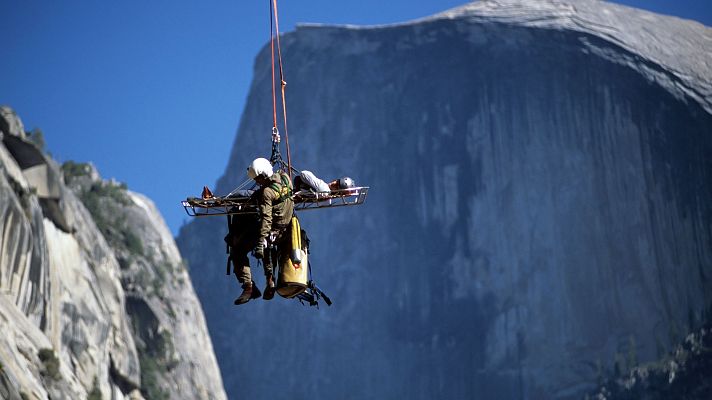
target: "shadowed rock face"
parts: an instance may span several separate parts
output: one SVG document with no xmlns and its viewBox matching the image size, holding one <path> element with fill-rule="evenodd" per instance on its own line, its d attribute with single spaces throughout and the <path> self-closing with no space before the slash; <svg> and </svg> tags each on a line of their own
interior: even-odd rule
<svg viewBox="0 0 712 400">
<path fill-rule="evenodd" d="M 671 89 L 667 83 L 678 81 L 675 70 L 595 33 L 557 25 L 539 27 L 508 20 L 455 16 L 381 28 L 305 27 L 283 37 L 288 93 L 290 139 L 294 164 L 329 179 L 347 174 L 372 188 L 365 206 L 304 213 L 299 216 L 312 239 L 313 276 L 334 301 L 334 307 L 317 311 L 290 300 L 256 301 L 236 309 L 231 302 L 240 291 L 234 279 L 224 276 L 224 220 L 198 219 L 182 229 L 177 243 L 190 264 L 194 284 L 204 306 L 228 394 L 234 398 L 269 398 L 276 386 L 294 398 L 483 398 L 576 398 L 595 384 L 598 371 L 633 353 L 638 361 L 652 360 L 700 323 L 712 300 L 712 120 L 706 100 Z M 216 193 L 226 193 L 243 181 L 245 168 L 253 157 L 268 155 L 271 108 L 267 49 L 257 59 L 253 85 L 225 175 L 220 179 Z M 696 89 L 689 79 L 679 85 Z M 641 17 L 627 8 L 628 18 Z"/>
</svg>

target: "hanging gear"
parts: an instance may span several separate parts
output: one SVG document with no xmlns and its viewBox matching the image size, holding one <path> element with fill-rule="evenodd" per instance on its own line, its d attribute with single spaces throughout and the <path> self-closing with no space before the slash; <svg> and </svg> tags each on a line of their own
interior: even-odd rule
<svg viewBox="0 0 712 400">
<path fill-rule="evenodd" d="M 305 301 L 311 306 L 315 306 L 319 309 L 319 300 L 323 299 L 328 306 L 330 306 L 333 304 L 330 298 L 319 288 L 316 285 L 311 279 L 308 284 L 308 289 L 304 292 L 298 295 L 297 294 L 297 298 L 303 305 Z"/>
<path fill-rule="evenodd" d="M 303 292 L 297 295 L 296 297 L 303 305 L 305 301 L 311 306 L 315 306 L 319 309 L 319 300 L 323 299 L 328 306 L 332 306 L 332 301 L 315 283 L 312 276 L 311 265 L 309 265 L 309 274 L 311 279 L 307 282 L 307 289 Z"/>
<path fill-rule="evenodd" d="M 309 241 L 306 232 L 300 228 L 297 217 L 293 217 L 288 230 L 290 236 L 287 240 L 283 240 L 282 244 L 285 248 L 280 249 L 280 268 L 277 286 L 277 292 L 283 297 L 292 298 L 307 290 L 308 272 L 308 251 Z M 289 254 L 298 249 L 301 253 L 301 259 L 299 263 L 294 263 Z"/>
<path fill-rule="evenodd" d="M 226 252 L 228 255 L 226 269 L 226 275 L 230 276 L 230 268 L 232 261 L 232 256 L 230 250 L 232 239 L 232 220 L 233 216 L 228 214 L 227 217 L 227 221 L 228 233 L 223 240 L 226 242 Z"/>
<path fill-rule="evenodd" d="M 281 139 L 277 128 L 275 124 L 272 129 L 272 147 L 271 154 L 269 162 L 273 165 L 278 165 L 283 163 L 279 148 L 279 143 L 280 145 Z"/>
</svg>

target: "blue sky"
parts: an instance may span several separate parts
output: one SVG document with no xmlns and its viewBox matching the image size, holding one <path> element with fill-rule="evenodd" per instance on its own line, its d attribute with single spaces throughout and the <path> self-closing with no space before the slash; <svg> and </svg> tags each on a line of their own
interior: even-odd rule
<svg viewBox="0 0 712 400">
<path fill-rule="evenodd" d="M 186 197 L 198 195 L 203 185 L 213 186 L 224 170 L 251 81 L 254 56 L 269 38 L 269 2 L 265 0 L 243 0 L 196 2 L 159 0 L 89 1 L 1 0 L 3 13 L 4 52 L 0 68 L 0 104 L 9 105 L 17 111 L 28 130 L 39 127 L 43 130 L 48 149 L 58 161 L 93 161 L 104 178 L 113 178 L 127 183 L 130 189 L 146 194 L 155 201 L 174 234 L 188 218 L 178 202 Z M 374 24 L 398 22 L 425 16 L 466 3 L 462 0 L 279 0 L 280 30 L 289 31 L 299 22 Z M 685 18 L 712 25 L 712 3 L 708 0 L 625 0 L 618 3 Z M 284 72 L 289 80 L 289 65 Z M 272 121 L 265 121 L 267 131 Z"/>
</svg>

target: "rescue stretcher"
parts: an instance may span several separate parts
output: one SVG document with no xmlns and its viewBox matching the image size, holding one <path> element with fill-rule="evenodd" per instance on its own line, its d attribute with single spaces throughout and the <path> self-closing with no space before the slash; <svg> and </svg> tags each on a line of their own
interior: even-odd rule
<svg viewBox="0 0 712 400">
<path fill-rule="evenodd" d="M 201 198 L 191 197 L 181 202 L 188 216 L 196 217 L 230 215 L 241 214 L 258 213 L 258 207 L 256 199 L 248 196 L 239 196 L 230 195 L 222 197 Z M 309 190 L 300 190 L 292 196 L 295 211 L 347 206 L 361 205 L 367 197 L 369 187 L 354 187 L 352 188 L 335 190 L 320 193 Z"/>
</svg>

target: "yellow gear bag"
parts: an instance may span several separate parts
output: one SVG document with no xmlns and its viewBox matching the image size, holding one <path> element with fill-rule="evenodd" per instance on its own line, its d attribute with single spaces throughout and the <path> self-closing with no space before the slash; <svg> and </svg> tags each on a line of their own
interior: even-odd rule
<svg viewBox="0 0 712 400">
<path fill-rule="evenodd" d="M 281 262 L 277 285 L 277 293 L 281 296 L 287 298 L 292 298 L 303 292 L 307 289 L 308 271 L 308 265 L 306 248 L 306 244 L 302 242 L 301 235 L 301 228 L 298 220 L 296 216 L 292 217 L 288 231 L 290 235 L 289 249 L 282 249 L 280 256 Z"/>
</svg>

